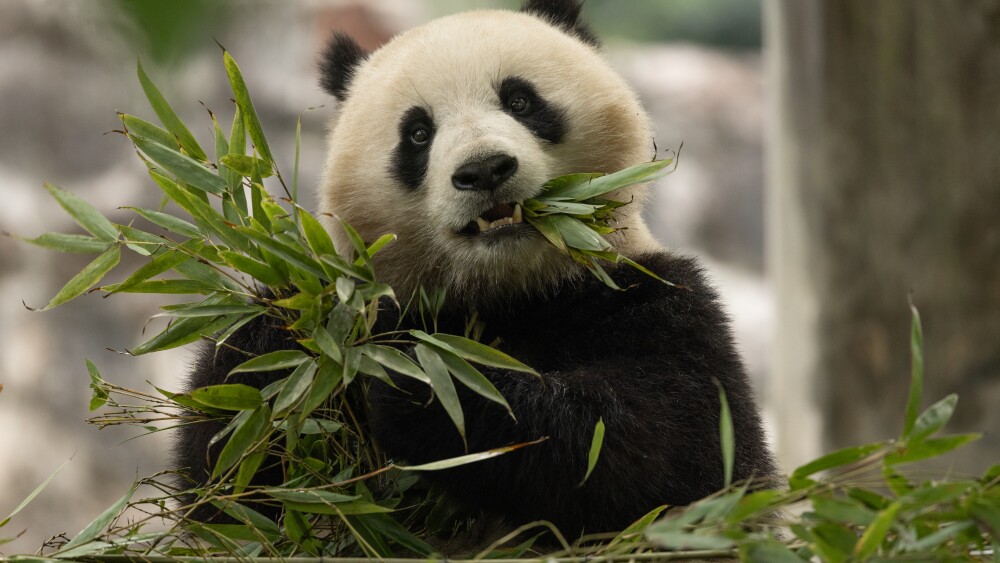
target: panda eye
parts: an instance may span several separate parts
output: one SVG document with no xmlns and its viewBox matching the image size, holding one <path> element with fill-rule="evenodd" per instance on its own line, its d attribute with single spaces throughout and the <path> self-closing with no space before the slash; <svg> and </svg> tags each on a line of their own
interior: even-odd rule
<svg viewBox="0 0 1000 563">
<path fill-rule="evenodd" d="M 415 145 L 424 145 L 428 143 L 430 139 L 430 134 L 428 130 L 424 127 L 420 127 L 413 130 L 410 134 L 410 141 Z"/>
<path fill-rule="evenodd" d="M 522 114 L 527 112 L 530 107 L 530 103 L 528 99 L 525 95 L 519 94 L 510 98 L 507 104 L 507 106 L 510 112 L 516 114 Z"/>
</svg>

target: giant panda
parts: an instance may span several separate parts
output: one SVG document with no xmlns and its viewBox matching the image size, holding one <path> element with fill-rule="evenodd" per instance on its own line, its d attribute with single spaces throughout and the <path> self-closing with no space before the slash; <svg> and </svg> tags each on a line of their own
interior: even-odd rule
<svg viewBox="0 0 1000 563">
<path fill-rule="evenodd" d="M 717 296 L 696 260 L 666 251 L 653 240 L 640 214 L 644 189 L 631 189 L 614 196 L 632 202 L 620 209 L 617 232 L 607 238 L 618 250 L 674 284 L 669 286 L 629 268 L 608 269 L 623 291 L 611 289 L 561 253 L 523 220 L 519 203 L 538 194 L 547 179 L 574 172 L 610 172 L 651 160 L 655 151 L 650 122 L 636 95 L 600 54 L 598 39 L 580 19 L 581 3 L 576 0 L 527 0 L 519 11 L 475 11 L 444 17 L 399 35 L 373 53 L 366 53 L 348 35 L 335 35 L 321 57 L 321 85 L 340 102 L 330 128 L 325 170 L 318 192 L 319 205 L 340 253 L 350 253 L 351 243 L 340 222 L 353 226 L 366 241 L 394 232 L 399 239 L 376 256 L 376 273 L 402 297 L 425 287 L 448 292 L 439 330 L 460 334 L 473 313 L 485 326 L 484 340 L 538 370 L 542 378 L 488 367 L 483 372 L 508 400 L 516 420 L 498 406 L 472 393 L 462 394 L 468 445 L 425 385 L 400 377 L 398 389 L 374 381 L 365 400 L 374 441 L 396 461 L 417 464 L 544 438 L 544 442 L 493 459 L 425 475 L 460 504 L 493 514 L 512 525 L 547 519 L 567 534 L 619 531 L 658 505 L 685 505 L 724 487 L 718 381 L 728 397 L 735 431 L 735 480 L 768 479 L 775 473 L 751 387 Z M 198 481 L 207 478 L 206 450 L 217 427 L 196 424 L 183 429 L 175 460 Z M 220 383 L 245 356 L 205 347 L 188 382 L 190 388 Z M 236 333 L 233 348 L 261 354 L 292 345 L 283 329 L 261 320 Z M 607 430 L 597 466 L 582 487 L 591 437 L 599 417 Z M 417 320 L 395 312 L 400 328 L 419 327 Z M 251 374 L 242 380 L 259 386 L 267 380 Z"/>
</svg>

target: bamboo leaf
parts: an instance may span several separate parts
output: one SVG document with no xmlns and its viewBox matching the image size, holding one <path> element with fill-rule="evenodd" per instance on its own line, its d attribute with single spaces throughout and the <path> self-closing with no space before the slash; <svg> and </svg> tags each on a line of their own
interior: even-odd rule
<svg viewBox="0 0 1000 563">
<path fill-rule="evenodd" d="M 259 173 L 261 178 L 266 178 L 271 176 L 275 173 L 268 162 L 262 159 L 246 155 L 238 154 L 228 154 L 220 158 L 220 163 L 241 176 L 246 177 L 252 176 L 255 172 Z"/>
<path fill-rule="evenodd" d="M 223 52 L 224 64 L 236 102 L 244 118 L 246 129 L 258 153 L 266 163 L 271 164 L 274 160 L 265 138 L 260 122 L 249 94 L 244 79 L 236 62 L 228 52 Z"/>
<path fill-rule="evenodd" d="M 13 238 L 41 247 L 65 253 L 99 253 L 105 251 L 112 243 L 106 240 L 84 235 L 56 233 L 46 233 L 34 238 L 25 238 L 11 234 Z"/>
<path fill-rule="evenodd" d="M 168 147 L 176 147 L 180 148 L 176 138 L 168 131 L 152 123 L 133 115 L 119 113 L 118 115 L 124 126 L 127 132 L 136 134 L 153 140 Z"/>
<path fill-rule="evenodd" d="M 874 554 L 882 543 L 894 523 L 901 508 L 899 501 L 896 501 L 884 510 L 880 512 L 873 522 L 867 528 L 858 542 L 855 547 L 854 554 L 859 560 L 863 560 L 868 557 Z"/>
<path fill-rule="evenodd" d="M 78 224 L 97 238 L 111 243 L 117 241 L 119 233 L 116 227 L 95 208 L 84 200 L 71 193 L 61 189 L 49 183 L 45 183 L 44 186 L 60 205 Z"/>
<path fill-rule="evenodd" d="M 148 263 L 138 269 L 124 281 L 116 286 L 115 292 L 126 291 L 140 283 L 146 281 L 150 278 L 172 269 L 181 263 L 190 260 L 193 254 L 197 254 L 203 246 L 203 242 L 199 240 L 191 240 L 173 249 L 168 250 L 157 255 Z"/>
<path fill-rule="evenodd" d="M 137 61 L 137 72 L 140 83 L 152 108 L 161 122 L 177 141 L 192 158 L 203 161 L 208 161 L 207 155 L 181 120 L 171 108 L 159 90 L 145 72 L 140 61 Z"/>
<path fill-rule="evenodd" d="M 920 404 L 922 399 L 923 377 L 923 339 L 921 323 L 919 312 L 911 300 L 910 306 L 912 319 L 911 324 L 911 337 L 910 341 L 911 353 L 911 381 L 905 416 L 904 428 L 902 434 L 903 439 L 908 438 L 913 429 L 920 411 Z"/>
<path fill-rule="evenodd" d="M 258 389 L 242 384 L 220 384 L 195 389 L 190 392 L 190 397 L 202 404 L 214 408 L 230 411 L 252 410 L 260 407 L 262 400 L 261 393 Z"/>
<path fill-rule="evenodd" d="M 198 340 L 203 337 L 211 335 L 235 322 L 232 317 L 215 318 L 211 317 L 194 317 L 181 319 L 172 323 L 163 331 L 131 350 L 131 355 L 140 355 L 179 347 Z M 209 297 L 206 303 L 213 298 Z"/>
<path fill-rule="evenodd" d="M 302 363 L 289 375 L 284 384 L 275 401 L 273 409 L 276 417 L 281 417 L 287 415 L 296 404 L 298 404 L 303 397 L 309 390 L 312 385 L 314 377 L 317 371 L 317 364 L 311 360 Z"/>
<path fill-rule="evenodd" d="M 195 238 L 200 238 L 206 236 L 195 225 L 169 214 L 150 210 L 132 207 L 124 207 L 133 211 L 149 221 L 169 231 L 186 237 Z"/>
<path fill-rule="evenodd" d="M 206 317 L 216 317 L 226 315 L 231 316 L 235 315 L 254 314 L 260 314 L 267 310 L 263 306 L 247 305 L 202 305 L 200 302 L 195 304 L 187 304 L 183 306 L 177 305 L 165 307 L 167 312 L 155 315 L 153 317 L 161 317 L 165 316 L 179 318 Z"/>
<path fill-rule="evenodd" d="M 72 458 L 64 462 L 39 485 L 16 507 L 14 509 L 9 515 L 0 522 L 0 528 L 4 527 L 12 518 L 24 508 L 45 489 L 48 485 L 65 467 L 71 460 Z"/>
<path fill-rule="evenodd" d="M 519 449 L 539 444 L 548 439 L 546 437 L 533 441 L 489 450 L 484 452 L 469 454 L 452 458 L 414 466 L 409 466 L 395 465 L 396 468 L 406 471 L 436 471 L 448 469 L 494 458 Z"/>
<path fill-rule="evenodd" d="M 479 364 L 538 375 L 533 369 L 518 361 L 503 352 L 477 342 L 461 337 L 440 333 L 430 335 L 418 330 L 412 330 L 410 334 L 423 341 L 451 352 L 465 359 Z"/>
<path fill-rule="evenodd" d="M 587 470 L 583 479 L 577 487 L 582 487 L 589 478 L 599 458 L 599 455 L 602 448 L 605 432 L 605 425 L 603 421 L 603 416 L 596 423 L 592 440 L 588 456 Z"/>
<path fill-rule="evenodd" d="M 724 485 L 727 489 L 732 483 L 732 479 L 735 457 L 735 444 L 733 423 L 730 410 L 725 391 L 721 383 L 716 379 L 714 381 L 719 391 L 719 396 L 721 408 L 720 413 L 720 443 L 722 450 L 722 455 L 724 475 Z"/>
<path fill-rule="evenodd" d="M 131 487 L 129 491 L 88 525 L 76 536 L 52 555 L 56 556 L 65 553 L 74 548 L 89 542 L 95 539 L 120 515 L 138 486 L 137 483 Z"/>
<path fill-rule="evenodd" d="M 256 357 L 245 362 L 239 365 L 229 373 L 233 374 L 247 372 L 273 371 L 278 370 L 296 368 L 303 363 L 310 360 L 309 356 L 300 350 L 280 350 Z"/>
<path fill-rule="evenodd" d="M 267 404 L 260 404 L 258 390 L 258 409 L 246 411 L 251 413 L 233 431 L 231 436 L 220 453 L 212 472 L 212 478 L 216 478 L 232 467 L 242 458 L 249 453 L 254 442 L 261 438 L 270 427 L 270 409 Z"/>
<path fill-rule="evenodd" d="M 424 370 L 405 354 L 394 348 L 387 346 L 369 344 L 361 346 L 362 353 L 390 370 L 431 385 L 431 380 Z"/>
<path fill-rule="evenodd" d="M 874 443 L 865 445 L 844 448 L 823 456 L 796 469 L 788 481 L 792 491 L 807 487 L 815 482 L 807 477 L 822 471 L 843 466 L 859 461 L 885 447 L 885 443 Z"/>
<path fill-rule="evenodd" d="M 950 419 L 954 411 L 958 398 L 957 394 L 951 394 L 936 403 L 923 412 L 916 420 L 913 425 L 911 432 L 907 440 L 908 444 L 915 443 L 923 440 L 939 431 Z"/>
<path fill-rule="evenodd" d="M 231 267 L 238 271 L 248 275 L 270 288 L 274 288 L 285 285 L 289 282 L 284 275 L 269 265 L 259 261 L 240 253 L 229 251 L 222 251 L 219 256 Z"/>
<path fill-rule="evenodd" d="M 121 247 L 116 244 L 111 246 L 89 264 L 79 273 L 69 280 L 42 310 L 48 310 L 65 303 L 81 295 L 101 281 L 105 275 L 119 263 L 121 255 Z"/>
<path fill-rule="evenodd" d="M 225 184 L 222 178 L 196 160 L 171 148 L 144 137 L 134 134 L 129 134 L 129 137 L 137 147 L 145 153 L 148 157 L 181 180 L 192 187 L 212 193 L 219 194 L 223 193 L 225 189 Z"/>
<path fill-rule="evenodd" d="M 438 353 L 447 366 L 450 373 L 460 382 L 474 392 L 487 399 L 503 406 L 511 417 L 516 419 L 507 401 L 491 382 L 478 370 L 459 356 L 444 349 L 437 349 Z"/>
<path fill-rule="evenodd" d="M 431 386 L 442 405 L 465 442 L 465 427 L 464 416 L 457 392 L 446 365 L 435 349 L 423 344 L 416 344 L 415 351 L 419 362 L 430 381 Z"/>
</svg>

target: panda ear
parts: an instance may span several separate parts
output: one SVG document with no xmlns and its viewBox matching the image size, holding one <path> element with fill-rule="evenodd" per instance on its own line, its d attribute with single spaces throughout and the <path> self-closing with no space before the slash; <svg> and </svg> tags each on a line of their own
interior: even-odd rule
<svg viewBox="0 0 1000 563">
<path fill-rule="evenodd" d="M 537 16 L 573 35 L 586 43 L 599 48 L 601 44 L 599 39 L 589 26 L 580 20 L 580 16 L 583 6 L 582 2 L 577 0 L 525 0 L 521 8 L 522 12 Z"/>
<path fill-rule="evenodd" d="M 368 55 L 355 40 L 346 34 L 338 32 L 331 38 L 323 52 L 319 63 L 320 77 L 319 81 L 322 88 L 340 101 L 344 100 L 356 69 L 366 59 Z"/>
</svg>

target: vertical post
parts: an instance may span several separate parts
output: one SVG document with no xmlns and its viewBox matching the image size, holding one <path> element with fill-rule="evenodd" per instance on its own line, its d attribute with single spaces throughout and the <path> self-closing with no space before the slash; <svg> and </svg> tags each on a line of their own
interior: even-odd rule
<svg viewBox="0 0 1000 563">
<path fill-rule="evenodd" d="M 780 308 L 775 367 L 776 387 L 789 393 L 779 399 L 777 427 L 784 462 L 803 461 L 797 452 L 815 422 L 806 411 L 817 404 L 822 421 L 819 446 L 825 449 L 894 436 L 900 428 L 909 370 L 907 297 L 910 292 L 924 315 L 927 367 L 926 397 L 932 401 L 952 392 L 960 393 L 960 404 L 951 431 L 993 430 L 980 442 L 949 459 L 964 471 L 975 471 L 997 461 L 1000 450 L 1000 272 L 1000 0 L 898 2 L 886 0 L 769 0 L 766 6 L 773 126 L 769 138 L 769 261 Z"/>
</svg>

